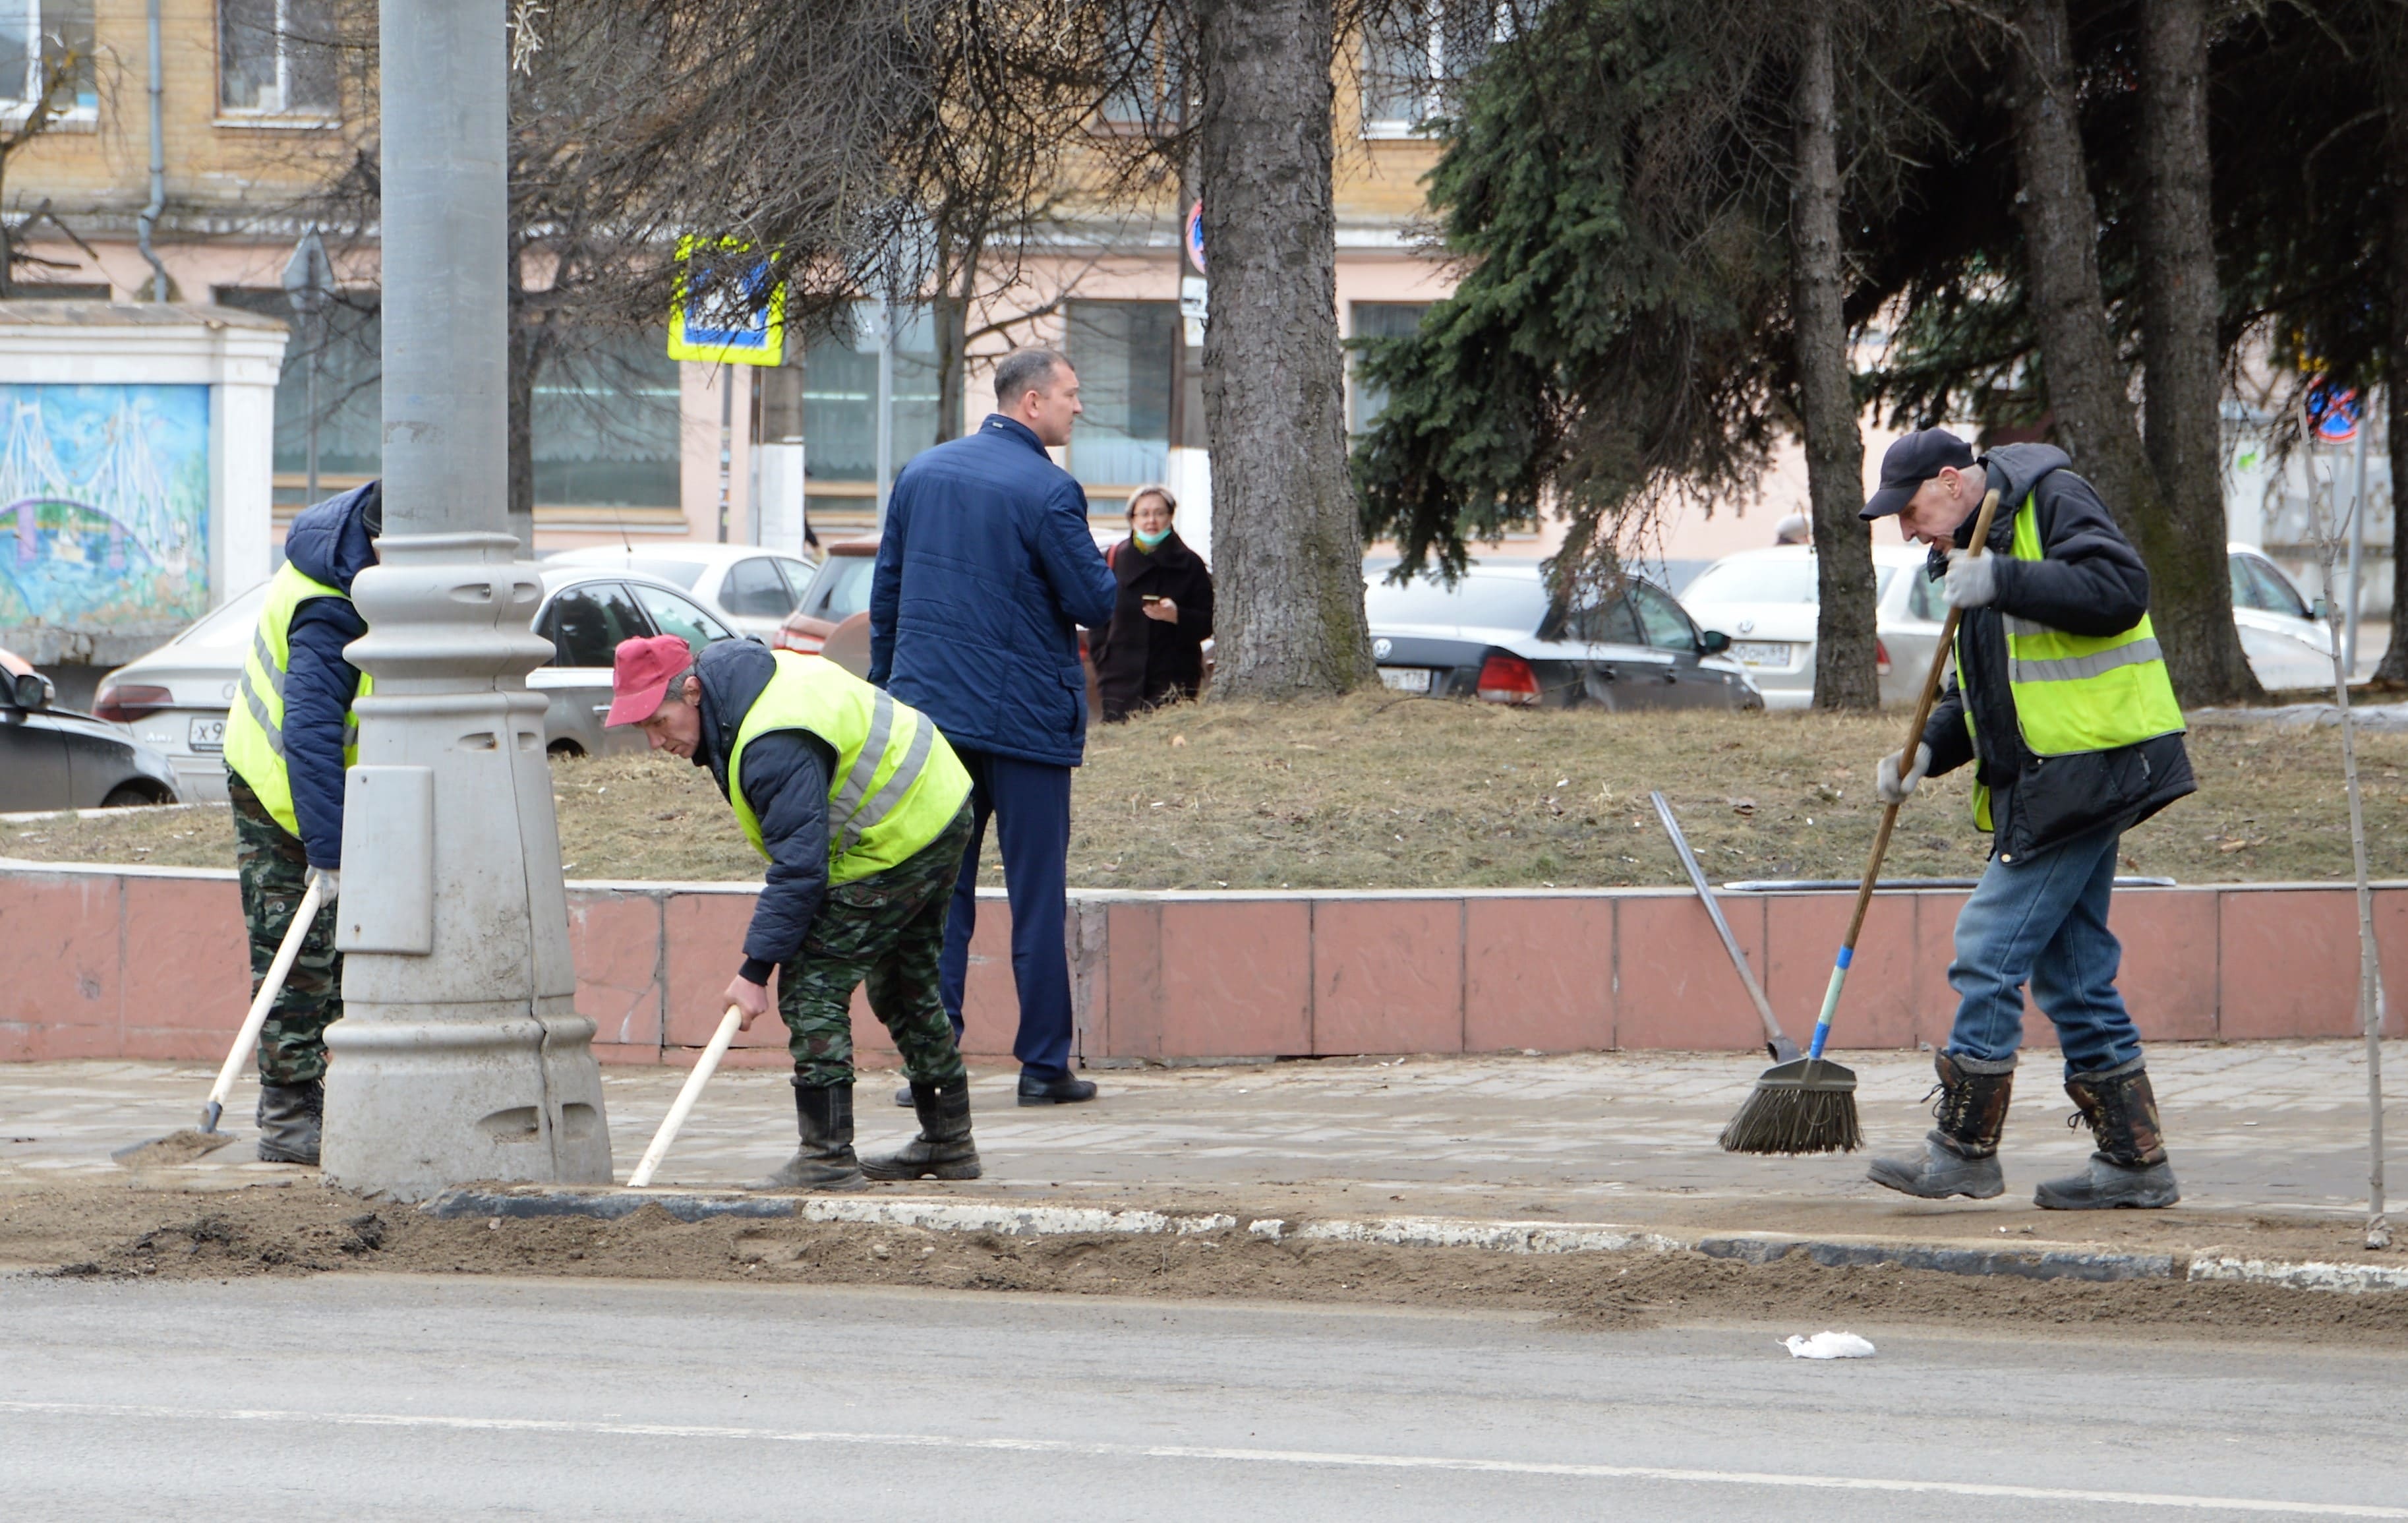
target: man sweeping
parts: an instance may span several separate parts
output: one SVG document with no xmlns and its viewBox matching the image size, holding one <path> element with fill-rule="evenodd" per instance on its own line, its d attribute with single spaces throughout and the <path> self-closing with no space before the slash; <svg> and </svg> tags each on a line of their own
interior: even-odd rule
<svg viewBox="0 0 2408 1523">
<path fill-rule="evenodd" d="M 752 640 L 722 641 L 695 655 L 681 637 L 656 636 L 620 643 L 608 726 L 639 725 L 652 746 L 707 768 L 768 869 L 737 973 L 724 993 L 746 1028 L 769 1008 L 768 978 L 777 970 L 779 1010 L 789 1029 L 800 1146 L 793 1159 L 755 1188 L 853 1189 L 869 1179 L 977 1179 L 966 1071 L 939 993 L 939 965 L 951 897 L 971 831 L 969 776 L 931 720 L 821 657 L 772 652 Z M 899 1153 L 864 1162 L 855 1156 L 851 995 L 866 981 L 870 1006 L 895 1038 L 921 1129 Z"/>
<path fill-rule="evenodd" d="M 2185 724 L 2147 616 L 2149 575 L 2097 494 L 2060 450 L 2042 444 L 2007 444 L 1980 458 L 1955 435 L 1935 427 L 1904 436 L 1888 450 L 1864 520 L 1897 515 L 1903 537 L 1931 546 L 1950 606 L 1961 611 L 1954 675 L 1912 755 L 1888 755 L 1879 765 L 1876 786 L 1885 803 L 1903 802 L 1923 778 L 1974 763 L 1973 820 L 1993 834 L 1993 857 L 1957 921 L 1950 983 L 1961 999 L 1949 1042 L 1935 1056 L 1940 1096 L 1923 1157 L 1876 1159 L 1873 1182 L 1917 1197 L 1998 1197 L 2004 1187 L 1998 1154 L 2022 1033 L 2024 986 L 2057 1029 L 2069 1093 L 2097 1144 L 2085 1172 L 2039 1185 L 2035 1203 L 2047 1209 L 2159 1208 L 2179 1200 L 2136 1029 L 2115 986 L 2121 947 L 2107 924 L 2122 832 L 2197 788 L 2182 740 Z M 1984 555 L 1966 555 L 1981 501 L 1994 488 L 2000 499 Z"/>
<path fill-rule="evenodd" d="M 350 596 L 356 573 L 378 563 L 375 542 L 382 524 L 380 482 L 374 481 L 301 511 L 287 533 L 285 562 L 272 577 L 224 729 L 223 743 L 254 993 L 268 970 L 312 880 L 321 885 L 321 906 L 259 1036 L 258 1157 L 266 1162 L 320 1163 L 327 1027 L 342 1015 L 342 955 L 333 945 L 342 847 L 346 769 L 356 759 L 358 726 L 352 705 L 373 682 L 346 660 L 345 648 L 367 630 Z"/>
</svg>

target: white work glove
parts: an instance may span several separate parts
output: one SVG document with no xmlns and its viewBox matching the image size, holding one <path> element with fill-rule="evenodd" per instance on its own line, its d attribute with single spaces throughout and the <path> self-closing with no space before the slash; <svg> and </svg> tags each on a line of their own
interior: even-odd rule
<svg viewBox="0 0 2408 1523">
<path fill-rule="evenodd" d="M 1944 598 L 1950 607 L 1959 609 L 1978 608 L 1990 604 L 1996 597 L 1996 556 L 1988 554 L 1975 557 L 1965 551 L 1951 552 L 1944 585 Z"/>
<path fill-rule="evenodd" d="M 339 892 L 339 870 L 311 868 L 308 871 L 306 882 L 316 884 L 321 890 L 321 907 L 330 907 L 337 902 Z"/>
<path fill-rule="evenodd" d="M 1917 742 L 1913 767 L 1902 778 L 1899 774 L 1899 765 L 1903 753 L 1888 754 L 1882 758 L 1877 768 L 1876 792 L 1885 805 L 1897 805 L 1904 803 L 1928 773 L 1932 760 L 1929 745 Z"/>
</svg>

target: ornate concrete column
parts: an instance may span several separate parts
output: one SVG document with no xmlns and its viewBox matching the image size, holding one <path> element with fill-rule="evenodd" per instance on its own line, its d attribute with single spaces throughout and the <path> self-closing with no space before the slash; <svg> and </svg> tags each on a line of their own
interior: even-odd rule
<svg viewBox="0 0 2408 1523">
<path fill-rule="evenodd" d="M 384 356 L 384 524 L 380 566 L 359 575 L 352 595 L 371 631 L 346 653 L 376 683 L 361 701 L 360 763 L 349 772 L 337 943 L 346 953 L 344 1019 L 330 1029 L 323 1161 L 329 1179 L 412 1200 L 474 1179 L 608 1183 L 611 1157 L 589 1019 L 577 1016 L 540 698 L 523 682 L 551 648 L 529 629 L 540 585 L 503 529 L 506 520 L 506 40 L 503 0 L 412 0 L 380 7 Z"/>
</svg>

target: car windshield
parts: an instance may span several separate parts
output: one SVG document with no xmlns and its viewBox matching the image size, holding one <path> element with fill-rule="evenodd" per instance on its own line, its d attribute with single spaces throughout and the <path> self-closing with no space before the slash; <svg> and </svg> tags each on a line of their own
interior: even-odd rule
<svg viewBox="0 0 2408 1523">
<path fill-rule="evenodd" d="M 1372 626 L 1399 625 L 1458 625 L 1535 633 L 1547 615 L 1547 598 L 1539 579 L 1480 574 L 1476 569 L 1450 587 L 1426 575 L 1401 586 L 1384 581 L 1384 573 L 1374 571 L 1365 593 L 1367 619 Z"/>
<path fill-rule="evenodd" d="M 231 599 L 189 627 L 175 642 L 182 650 L 194 650 L 212 648 L 239 649 L 246 645 L 265 601 L 266 583 L 263 582 Z"/>
<path fill-rule="evenodd" d="M 821 568 L 802 611 L 835 624 L 867 609 L 875 559 L 867 555 L 833 555 Z"/>
<path fill-rule="evenodd" d="M 1795 558 L 1732 560 L 1716 564 L 1687 584 L 1681 596 L 1685 604 L 1740 603 L 1815 605 L 1818 601 L 1817 563 L 1811 555 Z M 1876 568 L 1876 601 L 1885 593 L 1897 569 L 1891 567 Z"/>
</svg>

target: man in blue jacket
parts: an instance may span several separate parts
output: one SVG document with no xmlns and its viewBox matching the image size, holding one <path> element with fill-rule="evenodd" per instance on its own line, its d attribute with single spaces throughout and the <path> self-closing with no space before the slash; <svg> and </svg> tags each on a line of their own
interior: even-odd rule
<svg viewBox="0 0 2408 1523">
<path fill-rule="evenodd" d="M 1091 535 L 1082 488 L 1045 453 L 1067 444 L 1081 407 L 1077 374 L 1059 353 L 1029 348 L 1005 356 L 995 371 L 998 408 L 975 433 L 916 455 L 893 485 L 871 589 L 871 682 L 935 720 L 972 776 L 974 824 L 948 918 L 940 994 L 958 1041 L 980 856 L 990 814 L 996 819 L 1011 914 L 1012 960 L 1021 1015 L 1013 1051 L 1023 1066 L 1017 1095 L 1023 1106 L 1091 1100 L 1096 1088 L 1069 1071 L 1073 1022 L 1065 933 L 1071 769 L 1082 762 L 1088 705 L 1076 629 L 1108 625 L 1118 586 Z"/>
<path fill-rule="evenodd" d="M 255 992 L 313 880 L 321 888 L 321 905 L 259 1038 L 261 1159 L 314 1165 L 319 1163 L 326 1027 L 340 1017 L 342 959 L 333 943 L 341 860 L 346 769 L 357 753 L 354 700 L 369 684 L 343 654 L 367 628 L 350 597 L 354 577 L 379 561 L 375 543 L 382 525 L 380 482 L 375 481 L 302 511 L 288 531 L 285 563 L 272 578 L 226 726 L 224 750 Z"/>
</svg>

